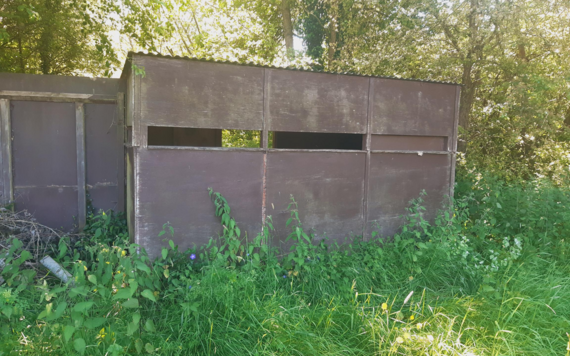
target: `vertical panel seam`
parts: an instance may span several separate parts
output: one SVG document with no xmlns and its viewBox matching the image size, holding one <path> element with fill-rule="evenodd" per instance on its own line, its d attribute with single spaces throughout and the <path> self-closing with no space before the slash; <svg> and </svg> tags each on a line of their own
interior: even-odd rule
<svg viewBox="0 0 570 356">
<path fill-rule="evenodd" d="M 77 167 L 77 181 L 78 203 L 78 225 L 80 231 L 85 227 L 86 221 L 86 176 L 85 153 L 85 111 L 83 103 L 75 103 L 76 119 L 76 141 Z"/>
<path fill-rule="evenodd" d="M 368 202 L 369 180 L 370 169 L 371 149 L 371 132 L 372 110 L 373 92 L 372 83 L 372 79 L 368 77 L 368 89 L 367 112 L 367 118 L 366 141 L 366 154 L 364 172 L 363 202 L 362 212 L 363 216 L 363 227 L 362 232 L 363 240 L 367 238 L 366 234 L 368 227 Z"/>
<path fill-rule="evenodd" d="M 262 197 L 262 229 L 264 228 L 266 220 L 266 198 L 267 188 L 266 184 L 267 178 L 267 166 L 268 144 L 268 134 L 267 111 L 267 104 L 268 106 L 267 95 L 268 88 L 267 81 L 267 71 L 264 67 L 263 72 L 263 97 L 262 120 L 262 137 L 261 139 L 264 150 L 263 158 Z"/>
<path fill-rule="evenodd" d="M 124 93 L 117 93 L 117 113 L 118 117 L 117 122 L 117 149 L 119 150 L 119 154 L 117 158 L 117 165 L 118 173 L 117 171 L 118 198 L 117 207 L 119 211 L 125 211 L 125 202 L 126 198 L 125 194 L 126 190 L 125 185 L 126 180 L 125 173 L 125 152 L 124 148 L 125 136 L 124 138 L 125 130 L 125 116 Z"/>
</svg>

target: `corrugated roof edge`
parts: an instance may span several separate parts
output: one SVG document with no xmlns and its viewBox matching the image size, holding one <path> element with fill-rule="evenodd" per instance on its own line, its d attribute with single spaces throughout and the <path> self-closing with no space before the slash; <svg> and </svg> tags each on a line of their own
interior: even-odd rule
<svg viewBox="0 0 570 356">
<path fill-rule="evenodd" d="M 297 71 L 320 73 L 343 75 L 348 75 L 362 77 L 411 81 L 440 84 L 455 85 L 463 86 L 461 84 L 452 82 L 428 80 L 409 78 L 402 78 L 390 76 L 385 76 L 365 75 L 352 72 L 342 72 L 322 71 L 318 70 L 293 67 L 282 67 L 267 65 L 262 65 L 251 62 L 246 62 L 244 63 L 232 61 L 182 56 L 174 56 L 157 53 L 134 52 L 130 51 L 126 57 L 130 58 L 134 55 L 141 55 L 162 58 L 179 59 L 204 62 L 230 64 L 235 65 L 257 67 L 262 68 L 279 69 Z"/>
</svg>

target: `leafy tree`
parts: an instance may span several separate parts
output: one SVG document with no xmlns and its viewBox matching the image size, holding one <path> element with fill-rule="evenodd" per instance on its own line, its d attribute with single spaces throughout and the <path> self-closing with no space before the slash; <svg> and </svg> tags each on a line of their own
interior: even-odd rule
<svg viewBox="0 0 570 356">
<path fill-rule="evenodd" d="M 2 21 L 2 29 L 0 29 L 0 71 L 26 73 L 59 74 L 74 75 L 80 73 L 109 76 L 114 66 L 118 64 L 117 57 L 107 32 L 112 21 L 108 15 L 116 10 L 116 5 L 111 2 L 80 0 L 69 1 L 63 0 L 6 0 L 0 7 L 0 17 Z"/>
</svg>

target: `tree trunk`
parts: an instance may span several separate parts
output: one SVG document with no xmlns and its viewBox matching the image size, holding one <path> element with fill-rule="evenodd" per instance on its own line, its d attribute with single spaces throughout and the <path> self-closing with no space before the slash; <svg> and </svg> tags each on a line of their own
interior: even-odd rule
<svg viewBox="0 0 570 356">
<path fill-rule="evenodd" d="M 51 50 L 53 38 L 52 28 L 55 15 L 53 11 L 53 6 L 52 1 L 46 1 L 45 5 L 46 7 L 46 13 L 42 19 L 40 40 L 39 41 L 39 52 L 41 69 L 43 74 L 50 74 L 51 70 Z"/>
<path fill-rule="evenodd" d="M 20 73 L 26 73 L 24 62 L 22 41 L 22 37 L 21 32 L 20 33 L 18 36 L 18 49 L 19 59 Z"/>
<path fill-rule="evenodd" d="M 281 8 L 283 25 L 283 33 L 285 41 L 287 56 L 294 56 L 293 37 L 293 32 L 291 16 L 290 5 L 289 0 L 282 0 L 281 4 Z"/>
<path fill-rule="evenodd" d="M 331 21 L 330 22 L 330 31 L 328 49 L 328 63 L 329 69 L 333 69 L 334 56 L 336 52 L 337 46 L 337 26 L 339 11 L 339 6 L 337 0 L 331 1 L 330 10 Z"/>
<path fill-rule="evenodd" d="M 463 69 L 462 82 L 463 86 L 461 90 L 460 100 L 459 119 L 458 125 L 461 129 L 458 140 L 458 152 L 466 152 L 467 146 L 467 134 L 469 129 L 470 117 L 475 95 L 476 85 L 473 80 L 472 76 L 473 68 L 473 63 L 469 61 L 463 64 Z"/>
<path fill-rule="evenodd" d="M 329 68 L 333 69 L 332 68 L 334 57 L 336 50 L 336 39 L 337 35 L 336 26 L 336 17 L 337 16 L 333 17 L 333 21 L 331 22 L 330 33 L 330 37 L 328 51 L 328 62 Z"/>
</svg>

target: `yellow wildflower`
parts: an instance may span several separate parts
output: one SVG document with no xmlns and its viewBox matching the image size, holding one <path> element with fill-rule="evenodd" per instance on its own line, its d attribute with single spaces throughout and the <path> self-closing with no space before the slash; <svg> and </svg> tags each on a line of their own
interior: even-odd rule
<svg viewBox="0 0 570 356">
<path fill-rule="evenodd" d="M 415 319 L 414 315 L 411 315 L 410 318 L 411 322 L 412 321 Z"/>
<path fill-rule="evenodd" d="M 124 249 L 121 253 L 122 256 L 125 256 L 126 255 L 126 251 Z"/>
<path fill-rule="evenodd" d="M 87 271 L 88 270 L 86 266 L 83 266 L 85 271 Z"/>
<path fill-rule="evenodd" d="M 415 278 L 412 276 L 410 276 L 409 279 L 411 281 Z"/>
<path fill-rule="evenodd" d="M 416 326 L 416 327 L 419 331 L 423 326 L 423 324 L 422 323 L 418 323 Z"/>
<path fill-rule="evenodd" d="M 388 308 L 388 307 L 387 303 L 382 303 L 381 307 L 383 311 L 384 310 L 387 310 Z"/>
</svg>

